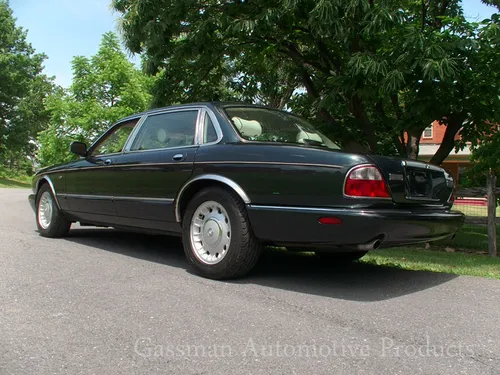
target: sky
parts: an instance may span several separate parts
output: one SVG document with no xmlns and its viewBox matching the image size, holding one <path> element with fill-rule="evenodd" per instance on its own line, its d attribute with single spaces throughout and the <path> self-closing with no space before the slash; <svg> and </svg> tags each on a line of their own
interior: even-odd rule
<svg viewBox="0 0 500 375">
<path fill-rule="evenodd" d="M 18 25 L 28 30 L 28 40 L 37 51 L 45 53 L 48 57 L 45 63 L 45 74 L 56 77 L 56 83 L 67 88 L 71 83 L 72 76 L 71 63 L 72 58 L 77 55 L 90 56 L 97 52 L 102 34 L 108 31 L 118 32 L 116 20 L 119 14 L 113 12 L 110 7 L 110 0 L 9 0 L 10 6 L 13 10 Z M 462 3 L 466 17 L 472 20 L 479 20 L 489 17 L 495 9 L 482 4 L 479 0 L 463 0 Z"/>
</svg>

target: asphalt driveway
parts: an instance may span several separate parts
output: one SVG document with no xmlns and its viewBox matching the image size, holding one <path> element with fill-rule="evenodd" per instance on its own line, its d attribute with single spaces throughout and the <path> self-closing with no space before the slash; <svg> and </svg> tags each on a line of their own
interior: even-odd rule
<svg viewBox="0 0 500 375">
<path fill-rule="evenodd" d="M 186 262 L 178 239 L 162 236 L 145 236 L 105 229 L 74 228 L 67 239 L 52 240 L 40 237 L 36 231 L 34 217 L 27 200 L 28 190 L 0 188 L 0 374 L 187 374 L 476 374 L 500 374 L 500 281 L 424 272 L 412 272 L 360 264 L 342 268 L 329 267 L 313 259 L 276 253 L 266 253 L 254 273 L 245 279 L 231 282 L 210 281 L 192 274 Z"/>
</svg>

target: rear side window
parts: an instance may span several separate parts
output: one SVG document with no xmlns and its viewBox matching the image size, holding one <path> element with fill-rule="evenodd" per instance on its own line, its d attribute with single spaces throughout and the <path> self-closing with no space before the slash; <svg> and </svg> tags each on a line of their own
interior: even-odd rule
<svg viewBox="0 0 500 375">
<path fill-rule="evenodd" d="M 204 130 L 203 143 L 209 143 L 217 141 L 218 137 L 216 132 L 215 127 L 208 113 L 206 113 L 205 117 L 204 126 Z"/>
<path fill-rule="evenodd" d="M 148 116 L 139 131 L 131 147 L 131 151 L 149 150 L 156 149 L 164 149 L 177 147 L 190 146 L 195 144 L 196 125 L 198 114 L 198 110 L 182 111 L 172 112 Z"/>
</svg>

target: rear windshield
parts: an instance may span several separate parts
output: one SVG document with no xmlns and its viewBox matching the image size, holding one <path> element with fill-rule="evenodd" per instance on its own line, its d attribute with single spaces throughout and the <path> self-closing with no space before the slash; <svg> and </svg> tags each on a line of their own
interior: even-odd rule
<svg viewBox="0 0 500 375">
<path fill-rule="evenodd" d="M 246 140 L 253 141 L 287 143 L 329 148 L 330 149 L 340 149 L 340 147 L 316 129 L 307 121 L 299 117 L 286 112 L 264 108 L 244 107 L 226 107 L 225 111 L 241 137 Z"/>
</svg>

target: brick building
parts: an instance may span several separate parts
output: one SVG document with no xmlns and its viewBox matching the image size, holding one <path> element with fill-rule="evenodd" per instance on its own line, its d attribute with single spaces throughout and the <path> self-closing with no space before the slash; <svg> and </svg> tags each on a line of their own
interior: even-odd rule
<svg viewBox="0 0 500 375">
<path fill-rule="evenodd" d="M 441 125 L 438 121 L 434 121 L 430 126 L 425 129 L 420 140 L 419 155 L 418 160 L 429 161 L 438 149 L 442 141 L 446 129 L 446 125 Z M 441 165 L 444 168 L 450 171 L 453 175 L 456 181 L 458 181 L 461 174 L 470 167 L 470 150 L 467 146 L 464 150 L 459 150 L 457 154 L 453 149 L 449 155 Z M 455 139 L 459 140 L 460 136 L 456 134 Z"/>
</svg>

